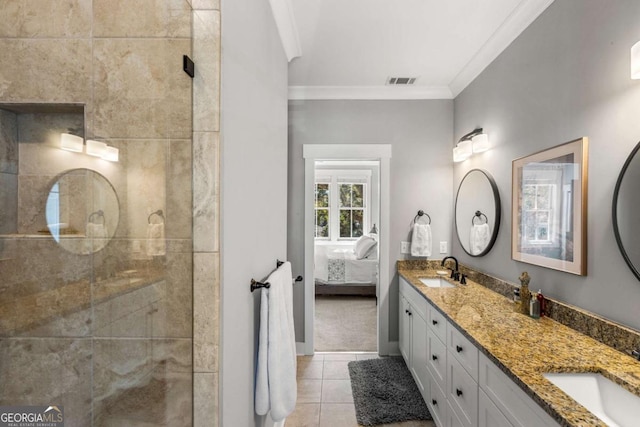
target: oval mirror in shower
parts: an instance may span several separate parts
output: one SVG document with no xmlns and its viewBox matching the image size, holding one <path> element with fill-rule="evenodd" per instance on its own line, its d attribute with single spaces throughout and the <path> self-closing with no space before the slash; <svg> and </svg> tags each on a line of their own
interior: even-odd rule
<svg viewBox="0 0 640 427">
<path fill-rule="evenodd" d="M 479 169 L 472 169 L 463 178 L 458 189 L 455 206 L 455 226 L 458 239 L 465 252 L 474 257 L 484 256 L 490 251 L 496 240 L 500 224 L 501 209 L 500 198 L 497 186 L 492 176 L 486 171 Z"/>
<path fill-rule="evenodd" d="M 88 254 L 96 252 L 104 248 L 115 234 L 119 220 L 119 202 L 115 190 L 109 181 L 102 175 L 90 169 L 74 169 L 65 172 L 58 176 L 50 189 L 46 204 L 46 218 L 48 229 L 52 236 L 64 249 L 77 254 Z"/>
<path fill-rule="evenodd" d="M 619 248 L 625 261 L 635 276 L 640 280 L 640 240 L 637 235 L 638 218 L 636 210 L 640 201 L 640 188 L 637 186 L 640 179 L 640 143 L 638 143 L 630 154 L 622 168 L 615 187 L 613 199 L 612 214 L 612 219 L 615 237 Z"/>
</svg>

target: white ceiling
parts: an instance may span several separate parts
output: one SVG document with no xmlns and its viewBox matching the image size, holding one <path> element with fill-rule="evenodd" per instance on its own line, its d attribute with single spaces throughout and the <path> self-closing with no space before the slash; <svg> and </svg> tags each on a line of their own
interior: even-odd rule
<svg viewBox="0 0 640 427">
<path fill-rule="evenodd" d="M 294 99 L 417 99 L 454 98 L 554 0 L 291 0 L 291 12 L 298 35 L 301 55 L 289 63 L 289 98 Z M 386 81 L 391 76 L 402 77 L 418 77 L 414 86 L 407 87 L 387 86 Z"/>
</svg>

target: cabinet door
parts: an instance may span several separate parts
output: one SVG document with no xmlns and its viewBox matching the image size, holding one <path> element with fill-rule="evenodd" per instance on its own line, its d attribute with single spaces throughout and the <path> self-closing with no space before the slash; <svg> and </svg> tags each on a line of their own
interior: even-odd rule
<svg viewBox="0 0 640 427">
<path fill-rule="evenodd" d="M 408 367 L 411 367 L 410 351 L 411 337 L 411 333 L 410 329 L 411 325 L 410 318 L 408 314 L 410 311 L 410 307 L 403 295 L 400 295 L 399 320 L 399 347 L 402 355 Z"/>
<path fill-rule="evenodd" d="M 487 396 L 482 390 L 479 390 L 479 400 L 478 405 L 479 415 L 479 427 L 514 427 L 491 400 Z"/>
<path fill-rule="evenodd" d="M 455 412 L 462 423 L 468 427 L 473 427 L 477 426 L 478 407 L 478 385 L 469 374 L 451 354 L 447 358 L 447 389 L 446 393 L 448 402 Z"/>
<path fill-rule="evenodd" d="M 437 427 L 443 427 L 447 424 L 448 406 L 446 396 L 432 376 L 431 376 L 429 381 L 430 397 L 426 401 L 429 410 Z"/>
<path fill-rule="evenodd" d="M 426 320 L 419 315 L 417 311 L 412 311 L 411 320 L 411 361 L 412 363 L 411 370 L 424 399 L 428 399 L 428 382 L 427 357 L 428 352 L 427 343 L 427 325 Z"/>
</svg>

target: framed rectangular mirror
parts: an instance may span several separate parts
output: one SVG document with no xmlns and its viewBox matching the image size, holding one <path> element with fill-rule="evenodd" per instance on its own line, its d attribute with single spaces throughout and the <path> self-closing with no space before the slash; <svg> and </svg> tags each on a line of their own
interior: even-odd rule
<svg viewBox="0 0 640 427">
<path fill-rule="evenodd" d="M 588 139 L 585 137 L 527 156 L 514 160 L 512 164 L 512 259 L 532 264 L 580 275 L 587 275 L 587 199 Z"/>
</svg>

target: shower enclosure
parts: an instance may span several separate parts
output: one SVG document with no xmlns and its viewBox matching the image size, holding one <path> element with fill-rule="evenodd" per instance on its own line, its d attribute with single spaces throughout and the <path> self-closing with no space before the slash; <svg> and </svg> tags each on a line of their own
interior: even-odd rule
<svg viewBox="0 0 640 427">
<path fill-rule="evenodd" d="M 57 406 L 64 409 L 64 426 L 187 426 L 193 423 L 193 380 L 192 105 L 192 79 L 182 71 L 182 56 L 191 54 L 192 8 L 187 0 L 156 1 L 144 11 L 125 2 L 69 0 L 64 8 L 39 2 L 41 9 L 1 17 L 0 47 L 6 60 L 0 66 L 0 101 L 0 406 Z M 91 155 L 89 140 L 105 143 L 119 158 Z M 60 146 L 62 133 L 81 137 L 80 151 L 67 151 Z M 28 8 L 36 4 L 23 2 L 21 7 Z"/>
</svg>

